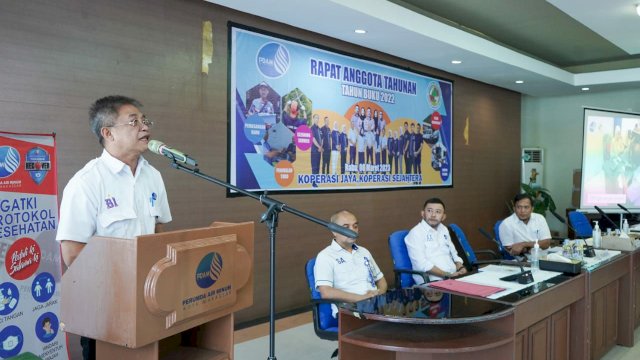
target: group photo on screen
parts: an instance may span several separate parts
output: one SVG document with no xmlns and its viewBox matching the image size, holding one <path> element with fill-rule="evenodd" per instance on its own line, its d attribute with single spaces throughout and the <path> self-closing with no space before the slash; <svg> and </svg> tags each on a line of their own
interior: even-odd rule
<svg viewBox="0 0 640 360">
<path fill-rule="evenodd" d="M 439 187 L 452 185 L 452 82 L 312 46 L 273 35 L 231 26 L 231 65 L 229 181 L 240 188 L 250 191 L 297 191 L 383 189 L 398 187 Z"/>
<path fill-rule="evenodd" d="M 584 115 L 584 133 L 581 208 L 586 208 L 595 206 L 617 208 L 617 204 L 632 208 L 640 208 L 640 114 L 636 114 L 592 109 L 586 108 Z"/>
</svg>

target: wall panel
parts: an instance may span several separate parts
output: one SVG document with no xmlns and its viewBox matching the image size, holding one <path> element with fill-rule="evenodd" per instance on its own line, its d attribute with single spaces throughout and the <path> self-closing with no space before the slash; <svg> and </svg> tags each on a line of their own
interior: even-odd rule
<svg viewBox="0 0 640 360">
<path fill-rule="evenodd" d="M 475 229 L 480 226 L 490 229 L 497 218 L 507 215 L 505 204 L 519 188 L 520 94 L 452 75 L 394 57 L 305 31 L 196 0 L 167 0 L 150 2 L 141 0 L 94 1 L 66 0 L 54 1 L 36 0 L 1 2 L 0 15 L 0 129 L 19 132 L 57 132 L 60 192 L 70 177 L 90 159 L 99 155 L 100 147 L 88 129 L 87 110 L 91 102 L 102 96 L 119 93 L 137 98 L 145 105 L 144 110 L 157 124 L 153 131 L 154 137 L 187 152 L 199 161 L 203 172 L 225 180 L 227 173 L 227 22 L 231 21 L 352 53 L 454 80 L 454 188 L 440 189 L 284 195 L 276 196 L 289 205 L 325 219 L 338 208 L 351 208 L 360 219 L 362 237 L 358 240 L 373 253 L 389 280 L 393 279 L 386 237 L 393 230 L 412 227 L 418 221 L 420 208 L 426 197 L 438 196 L 447 203 L 448 221 L 461 225 L 476 248 L 491 246 Z M 207 225 L 211 220 L 232 221 L 257 220 L 263 211 L 261 206 L 248 198 L 225 198 L 225 190 L 170 168 L 166 160 L 149 153 L 147 157 L 163 174 L 168 191 L 174 220 L 167 228 L 176 229 Z M 281 312 L 306 306 L 309 298 L 303 272 L 304 263 L 330 242 L 330 233 L 287 213 L 280 217 L 277 248 L 277 310 Z M 255 235 L 255 305 L 237 315 L 237 321 L 244 322 L 264 317 L 268 314 L 268 237 L 266 228 L 258 224 Z M 201 23 L 206 20 L 212 21 L 214 28 L 214 56 L 208 75 L 201 74 Z M 468 146 L 463 135 L 467 116 L 470 124 Z"/>
</svg>

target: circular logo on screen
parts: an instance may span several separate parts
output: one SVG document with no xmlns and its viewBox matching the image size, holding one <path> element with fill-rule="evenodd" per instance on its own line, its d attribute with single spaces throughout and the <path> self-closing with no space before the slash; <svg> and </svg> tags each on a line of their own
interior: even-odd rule
<svg viewBox="0 0 640 360">
<path fill-rule="evenodd" d="M 441 92 L 439 87 L 437 83 L 435 82 L 430 82 L 427 89 L 427 100 L 429 104 L 430 107 L 435 110 L 439 108 L 440 107 L 441 97 Z"/>
<path fill-rule="evenodd" d="M 223 261 L 222 257 L 219 253 L 215 252 L 211 252 L 203 257 L 198 266 L 196 270 L 195 278 L 198 286 L 202 288 L 207 288 L 213 285 L 219 278 L 221 274 L 223 267 Z"/>
<path fill-rule="evenodd" d="M 9 176 L 15 173 L 18 168 L 20 164 L 20 155 L 18 151 L 14 148 L 10 146 L 0 146 L 0 178 L 4 178 Z"/>
<path fill-rule="evenodd" d="M 289 52 L 285 46 L 275 42 L 271 42 L 262 46 L 258 52 L 256 60 L 259 71 L 265 76 L 271 78 L 278 78 L 284 75 L 288 71 L 291 61 Z"/>
</svg>

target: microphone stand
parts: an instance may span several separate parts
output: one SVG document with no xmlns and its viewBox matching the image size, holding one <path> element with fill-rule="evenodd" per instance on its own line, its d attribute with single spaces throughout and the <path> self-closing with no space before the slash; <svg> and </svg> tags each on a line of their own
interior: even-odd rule
<svg viewBox="0 0 640 360">
<path fill-rule="evenodd" d="M 207 175 L 200 172 L 198 168 L 190 168 L 177 163 L 173 157 L 171 165 L 174 168 L 188 173 L 223 187 L 237 192 L 257 200 L 267 208 L 260 218 L 260 223 L 265 223 L 269 230 L 270 254 L 270 280 L 269 299 L 270 303 L 269 312 L 269 353 L 268 360 L 276 360 L 275 351 L 275 254 L 276 230 L 278 223 L 278 217 L 279 213 L 285 211 L 325 227 L 334 232 L 353 238 L 357 238 L 357 233 L 349 229 L 343 227 L 336 224 L 327 222 L 290 207 L 283 203 L 267 196 L 266 192 L 262 195 L 257 195 L 218 179 Z"/>
</svg>

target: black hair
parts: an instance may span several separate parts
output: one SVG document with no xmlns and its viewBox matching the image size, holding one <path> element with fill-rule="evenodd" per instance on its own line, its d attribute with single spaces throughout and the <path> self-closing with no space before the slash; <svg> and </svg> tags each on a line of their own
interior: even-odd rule
<svg viewBox="0 0 640 360">
<path fill-rule="evenodd" d="M 426 200 L 423 206 L 423 209 L 425 209 L 428 204 L 441 204 L 443 207 L 443 209 L 446 209 L 444 202 L 439 198 L 434 198 L 436 197 Z"/>
</svg>

